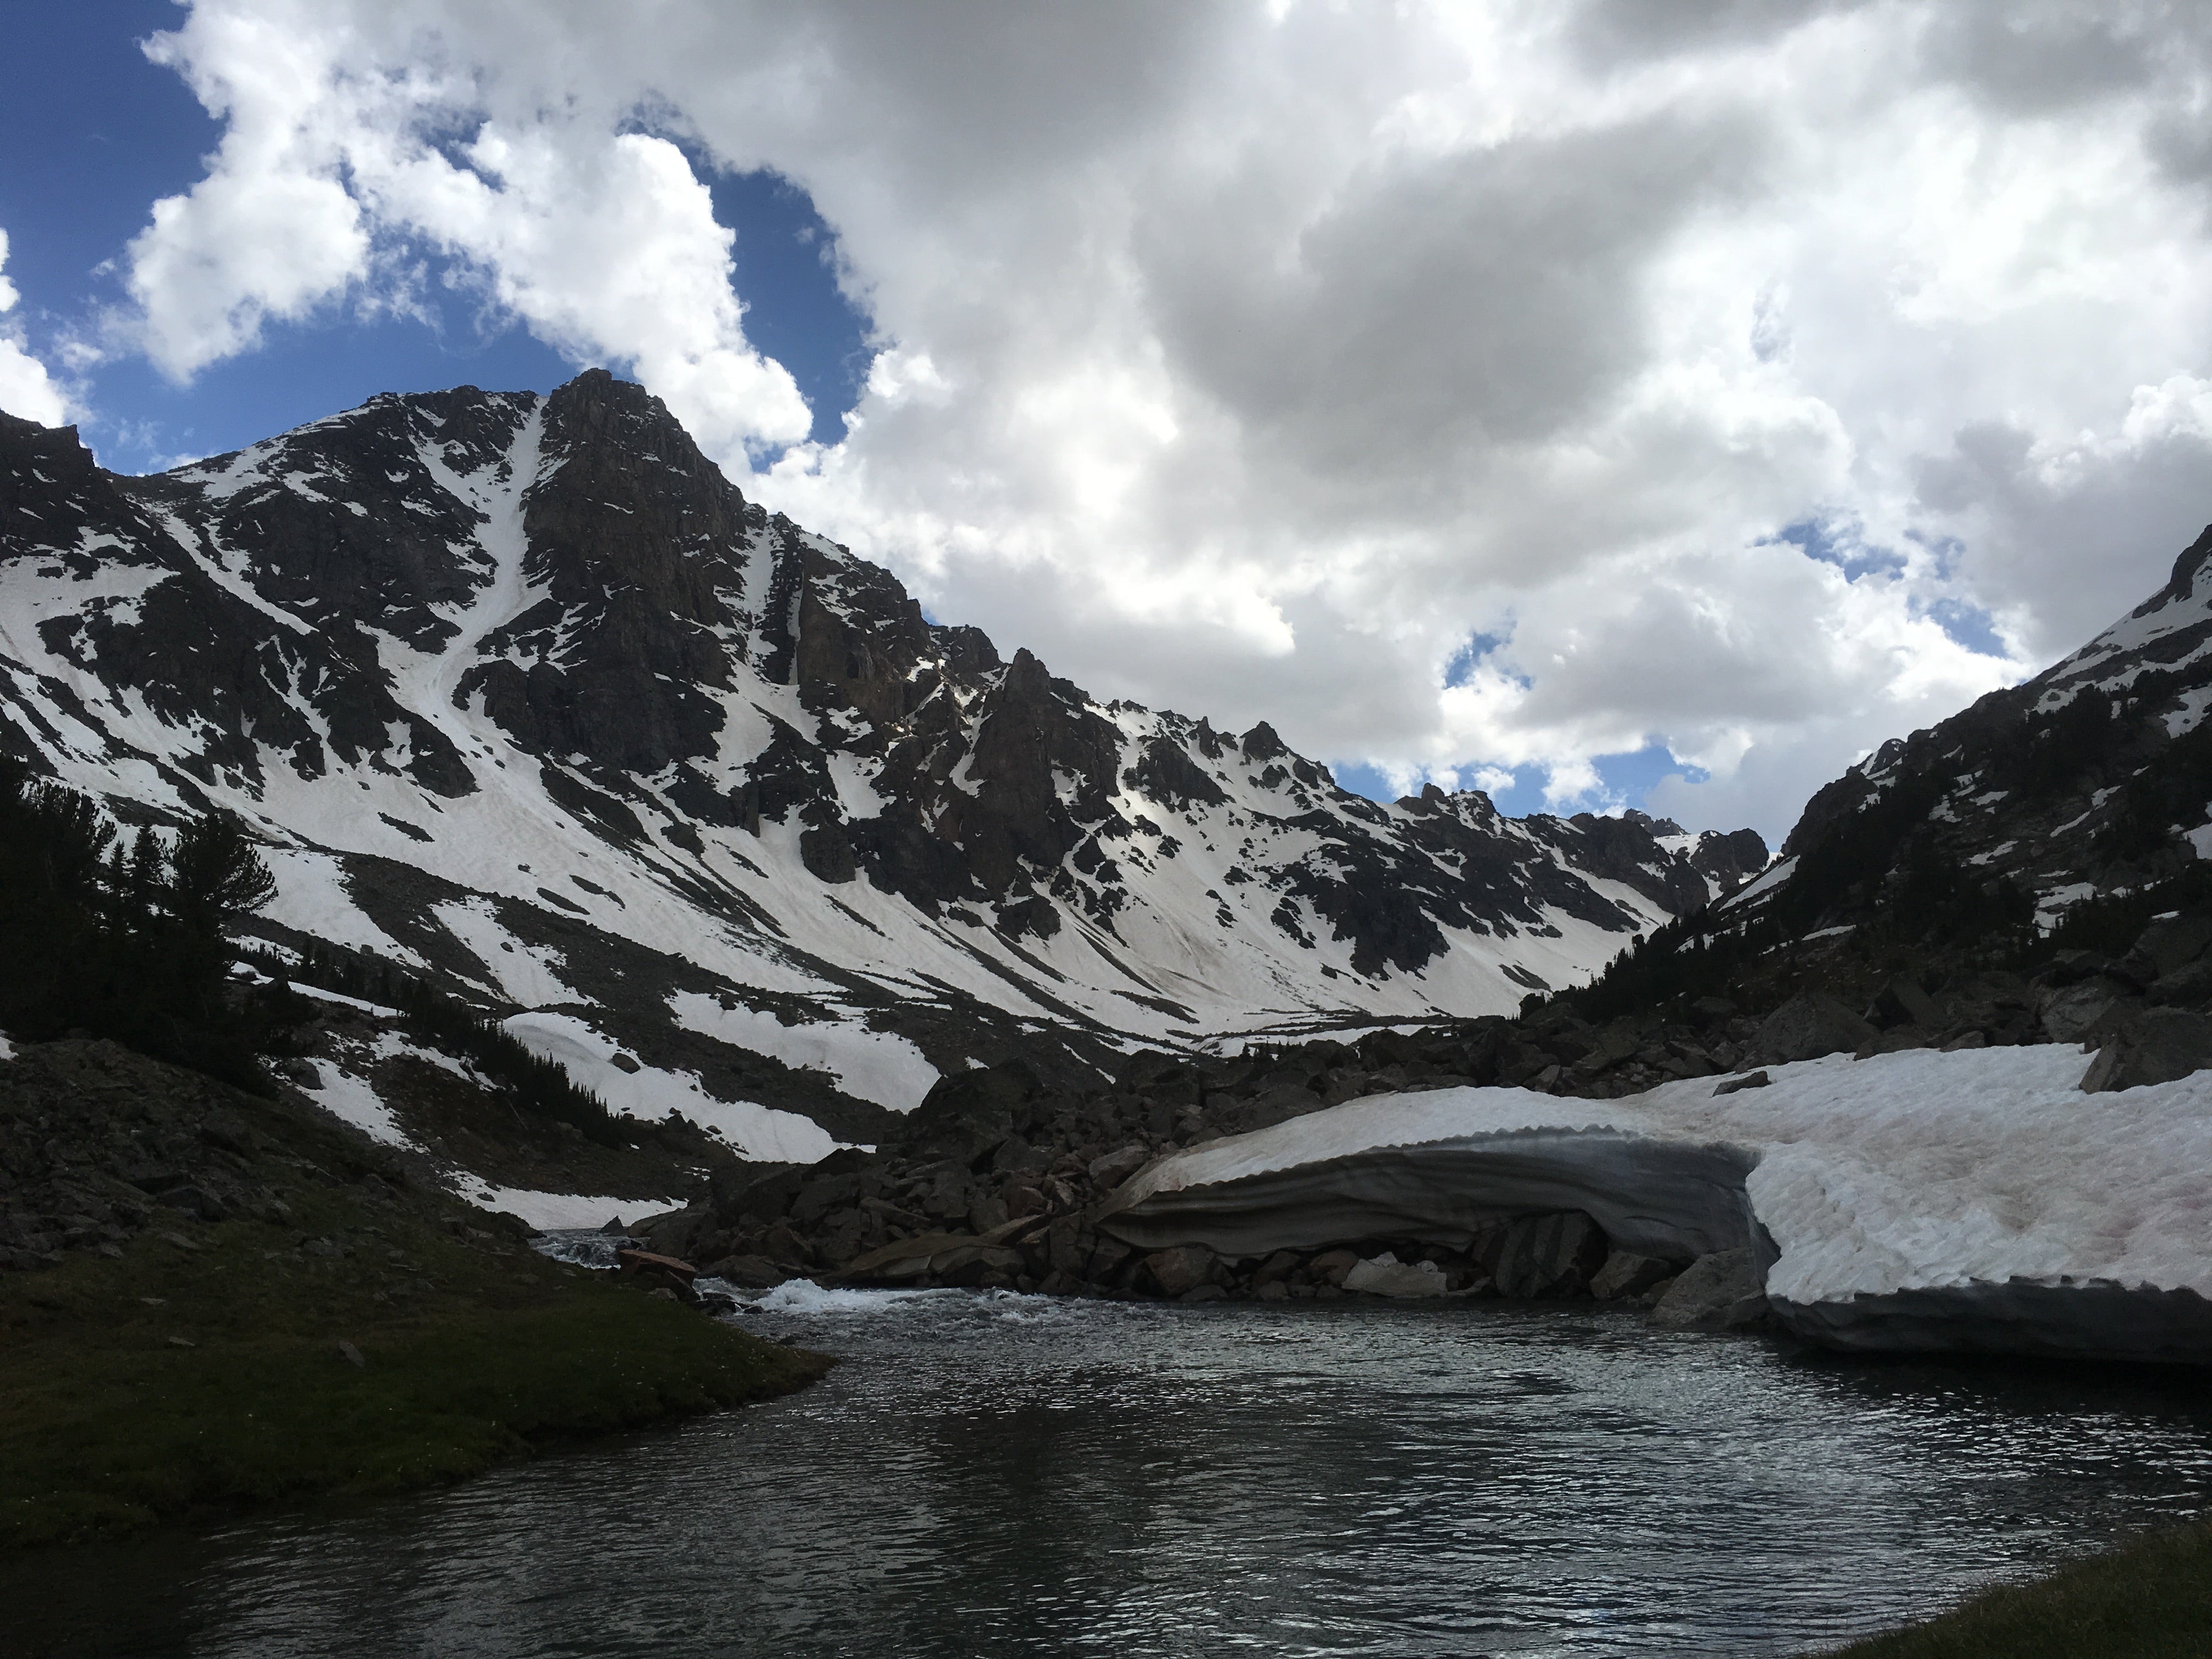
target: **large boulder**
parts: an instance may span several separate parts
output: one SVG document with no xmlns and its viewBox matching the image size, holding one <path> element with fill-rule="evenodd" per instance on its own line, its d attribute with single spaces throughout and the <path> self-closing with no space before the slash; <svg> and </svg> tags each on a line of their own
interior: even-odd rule
<svg viewBox="0 0 2212 1659">
<path fill-rule="evenodd" d="M 1347 1272 L 1342 1282 L 1346 1291 L 1398 1298 L 1439 1297 L 1448 1292 L 1446 1275 L 1431 1261 L 1402 1263 L 1387 1251 L 1378 1257 L 1359 1261 Z"/>
<path fill-rule="evenodd" d="M 2112 965 L 2113 972 L 2146 990 L 2154 983 L 2197 960 L 2212 944 L 2212 916 L 2176 915 L 2160 918 L 2149 924 L 2128 952 Z"/>
<path fill-rule="evenodd" d="M 1873 997 L 1865 1017 L 1871 1024 L 1885 1028 L 1905 1024 L 1931 1028 L 1941 1023 L 1941 1012 L 1936 1002 L 1915 980 L 1899 975 L 1888 981 Z"/>
<path fill-rule="evenodd" d="M 1583 1294 L 1608 1256 L 1606 1235 L 1588 1214 L 1577 1211 L 1522 1218 L 1510 1224 L 1486 1264 L 1501 1295 L 1520 1298 L 1571 1297 Z"/>
<path fill-rule="evenodd" d="M 1162 1293 L 1174 1298 L 1212 1281 L 1218 1258 L 1204 1246 L 1182 1245 L 1155 1251 L 1144 1258 L 1144 1266 Z"/>
<path fill-rule="evenodd" d="M 1017 1118 L 1042 1088 L 1036 1073 L 1024 1062 L 1015 1059 L 994 1066 L 942 1076 L 906 1120 L 900 1131 L 900 1146 L 911 1158 L 951 1158 L 972 1166 L 992 1153 L 1015 1132 Z"/>
<path fill-rule="evenodd" d="M 2055 1042 L 2077 1042 L 2086 1040 L 2115 1008 L 2124 1006 L 2130 998 L 2130 988 L 2110 976 L 2100 974 L 2045 993 L 2040 1000 L 2039 1013 L 2045 1034 Z"/>
<path fill-rule="evenodd" d="M 2212 1065 L 2212 1018 L 2172 1006 L 2141 1009 L 2114 1023 L 2079 1085 L 2087 1092 L 2105 1092 L 2176 1080 Z"/>
<path fill-rule="evenodd" d="M 725 1226 L 769 1224 L 784 1218 L 813 1172 L 808 1166 L 789 1164 L 742 1163 L 716 1166 L 710 1176 L 708 1206 L 715 1220 Z"/>
<path fill-rule="evenodd" d="M 2155 980 L 2147 990 L 2147 1000 L 2154 1005 L 2179 1006 L 2200 1008 L 2212 1000 L 2212 958 L 2202 957 Z"/>
<path fill-rule="evenodd" d="M 702 1270 L 702 1276 L 719 1279 L 743 1289 L 758 1290 L 771 1289 L 787 1281 L 792 1275 L 763 1256 L 750 1254 L 726 1257 L 712 1263 Z"/>
<path fill-rule="evenodd" d="M 1877 1036 L 1875 1028 L 1838 999 L 1826 994 L 1808 992 L 1790 999 L 1762 1023 L 1749 1048 L 1759 1064 L 1784 1064 L 1813 1059 L 1839 1052 L 1854 1052 Z"/>
<path fill-rule="evenodd" d="M 1623 1250 L 1614 1250 L 1589 1284 L 1591 1295 L 1598 1300 L 1615 1300 L 1639 1297 L 1678 1273 L 1680 1264 L 1660 1258 Z"/>
<path fill-rule="evenodd" d="M 1683 1271 L 1654 1309 L 1653 1322 L 1667 1328 L 1714 1330 L 1733 1328 L 1758 1322 L 1768 1313 L 1763 1273 L 1749 1248 L 1705 1255 Z"/>
<path fill-rule="evenodd" d="M 1152 1154 L 1146 1146 L 1133 1143 L 1092 1160 L 1087 1167 L 1087 1173 L 1092 1182 L 1103 1190 L 1109 1190 L 1119 1186 L 1151 1160 Z"/>
</svg>

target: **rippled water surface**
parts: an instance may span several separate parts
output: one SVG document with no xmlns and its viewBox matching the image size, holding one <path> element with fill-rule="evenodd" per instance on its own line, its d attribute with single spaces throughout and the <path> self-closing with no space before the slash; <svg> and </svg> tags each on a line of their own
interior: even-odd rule
<svg viewBox="0 0 2212 1659">
<path fill-rule="evenodd" d="M 1941 1607 L 1995 1576 L 2022 1576 L 2137 1527 L 2212 1508 L 2212 1412 L 2186 1379 L 2003 1367 L 1844 1364 L 1742 1340 L 1659 1334 L 1610 1310 L 1489 1306 L 1093 1304 L 958 1291 L 827 1295 L 775 1295 L 745 1322 L 848 1358 L 827 1382 L 798 1397 L 505 1470 L 451 1491 L 350 1512 L 263 1520 L 210 1536 L 0 1566 L 1 1639 L 52 1655 L 437 1656 L 444 1659 L 642 1656 L 1757 1655 L 1802 1653 Z"/>
</svg>

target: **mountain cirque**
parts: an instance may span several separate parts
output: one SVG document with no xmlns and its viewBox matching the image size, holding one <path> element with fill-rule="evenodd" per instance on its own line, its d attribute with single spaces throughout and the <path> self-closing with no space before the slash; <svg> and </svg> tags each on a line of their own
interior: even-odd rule
<svg viewBox="0 0 2212 1659">
<path fill-rule="evenodd" d="M 1766 861 L 1752 833 L 1693 837 L 1644 817 L 1506 819 L 1478 792 L 1374 803 L 1346 792 L 1261 724 L 1239 735 L 1124 702 L 1098 703 L 1022 650 L 1007 662 L 977 629 L 932 624 L 890 574 L 746 501 L 647 393 L 596 370 L 544 397 L 475 391 L 385 398 L 247 449 L 152 477 L 102 472 L 73 434 L 0 416 L 0 647 L 7 746 L 133 822 L 228 808 L 263 836 L 282 892 L 258 926 L 276 946 L 333 945 L 399 966 L 489 1008 L 617 1107 L 657 1119 L 678 1109 L 755 1155 L 803 1158 L 880 1135 L 943 1074 L 1018 1054 L 1067 1085 L 1096 1079 L 1129 1048 L 1508 1012 L 1527 994 L 1581 981 L 1637 933 L 1733 889 Z"/>
</svg>

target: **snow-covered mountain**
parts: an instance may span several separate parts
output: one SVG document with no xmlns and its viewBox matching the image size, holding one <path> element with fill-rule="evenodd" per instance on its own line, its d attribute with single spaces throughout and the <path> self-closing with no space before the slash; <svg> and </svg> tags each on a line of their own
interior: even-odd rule
<svg viewBox="0 0 2212 1659">
<path fill-rule="evenodd" d="M 237 453 L 147 478 L 101 471 L 73 432 L 0 418 L 0 742 L 132 821 L 223 807 L 259 832 L 282 890 L 263 923 L 281 945 L 324 941 L 402 965 L 490 1007 L 616 1106 L 655 1117 L 679 1109 L 758 1157 L 817 1157 L 836 1139 L 869 1140 L 945 1072 L 1014 1053 L 1079 1072 L 1137 1042 L 1193 1047 L 1229 1036 L 1510 1011 L 1527 992 L 1582 981 L 1638 931 L 1731 889 L 1766 861 L 1756 835 L 1691 836 L 1642 816 L 1506 818 L 1479 792 L 1374 803 L 1344 791 L 1262 724 L 1238 735 L 1168 712 L 1095 701 L 1021 650 L 1008 662 L 977 629 L 932 624 L 890 574 L 748 501 L 643 390 L 594 370 L 551 393 L 391 395 Z"/>
<path fill-rule="evenodd" d="M 1813 796 L 1772 869 L 1735 896 L 1732 906 L 1755 906 L 1786 888 L 1814 884 L 1824 924 L 1855 921 L 1911 872 L 1911 848 L 1984 887 L 2016 891 L 2045 924 L 2075 901 L 2172 877 L 2212 850 L 2212 526 L 2179 556 L 2166 586 L 2083 647 L 2024 684 L 1990 694 L 1940 725 L 1893 740 Z"/>
</svg>

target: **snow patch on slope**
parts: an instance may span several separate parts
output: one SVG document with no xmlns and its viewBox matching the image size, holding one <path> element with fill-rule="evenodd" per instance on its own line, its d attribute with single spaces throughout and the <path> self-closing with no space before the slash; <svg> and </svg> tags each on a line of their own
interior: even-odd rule
<svg viewBox="0 0 2212 1659">
<path fill-rule="evenodd" d="M 401 1130 L 391 1110 L 368 1081 L 326 1060 L 309 1060 L 318 1074 L 319 1083 L 307 1091 L 314 1103 L 382 1145 L 411 1147 L 416 1144 Z"/>
<path fill-rule="evenodd" d="M 491 902 L 478 896 L 464 901 L 440 903 L 431 908 L 439 922 L 487 967 L 505 998 L 526 1006 L 578 1002 L 578 994 L 558 976 L 559 956 L 553 950 L 518 942 L 499 922 Z"/>
<path fill-rule="evenodd" d="M 783 1023 L 770 1012 L 724 1005 L 699 993 L 680 992 L 670 996 L 669 1006 L 678 1024 L 686 1029 L 780 1060 L 794 1068 L 823 1071 L 834 1077 L 842 1092 L 904 1113 L 916 1107 L 941 1075 L 909 1039 L 858 1025 L 819 1022 Z"/>
<path fill-rule="evenodd" d="M 762 1161 L 813 1163 L 836 1150 L 840 1144 L 809 1118 L 748 1102 L 725 1102 L 707 1093 L 698 1076 L 637 1065 L 634 1071 L 614 1064 L 619 1048 L 581 1019 L 563 1013 L 531 1012 L 513 1016 L 502 1023 L 505 1030 L 534 1053 L 560 1063 L 580 1085 L 597 1094 L 611 1110 L 657 1121 L 678 1113 L 719 1135 L 744 1158 Z"/>
<path fill-rule="evenodd" d="M 511 1214 L 542 1231 L 561 1229 L 599 1228 L 611 1219 L 650 1216 L 681 1207 L 684 1200 L 677 1198 L 641 1199 L 557 1193 L 495 1186 L 473 1176 L 459 1188 L 458 1195 L 483 1209 Z"/>
</svg>

